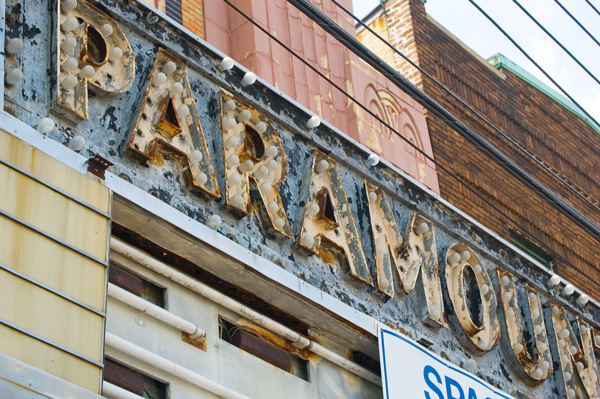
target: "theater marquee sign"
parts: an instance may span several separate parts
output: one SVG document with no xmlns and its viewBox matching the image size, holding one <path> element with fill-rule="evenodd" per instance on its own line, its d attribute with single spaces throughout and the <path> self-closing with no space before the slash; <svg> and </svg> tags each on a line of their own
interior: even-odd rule
<svg viewBox="0 0 600 399">
<path fill-rule="evenodd" d="M 89 158 L 97 154 L 114 164 L 110 171 L 266 258 L 332 296 L 394 328 L 414 337 L 426 337 L 434 351 L 464 368 L 470 358 L 477 359 L 479 373 L 506 392 L 526 392 L 543 397 L 600 398 L 600 384 L 594 351 L 597 347 L 598 308 L 563 292 L 561 284 L 547 285 L 548 273 L 518 254 L 468 218 L 386 165 L 368 166 L 365 161 L 369 153 L 326 125 L 312 130 L 305 125 L 310 115 L 239 68 L 227 69 L 221 65 L 222 55 L 165 23 L 151 23 L 143 7 L 119 1 L 102 1 L 102 9 L 80 0 L 58 3 L 50 23 L 36 12 L 37 1 L 25 2 L 19 12 L 28 25 L 39 27 L 35 33 L 8 17 L 8 34 L 29 39 L 21 53 L 6 59 L 11 68 L 23 68 L 24 79 L 7 87 L 8 106 L 17 117 L 34 126 L 49 112 L 58 124 L 47 136 L 62 143 L 86 142 L 80 153 Z M 467 388 L 447 387 L 449 377 L 434 368 L 424 374 L 429 398 L 470 399 L 487 397 Z M 33 60 L 50 58 L 53 72 L 46 75 L 44 65 L 28 66 Z M 7 4 L 7 16 L 14 10 Z"/>
</svg>

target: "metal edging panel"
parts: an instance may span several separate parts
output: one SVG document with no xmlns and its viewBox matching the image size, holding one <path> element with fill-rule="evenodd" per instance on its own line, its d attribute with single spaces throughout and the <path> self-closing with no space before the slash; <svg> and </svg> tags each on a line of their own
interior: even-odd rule
<svg viewBox="0 0 600 399">
<path fill-rule="evenodd" d="M 34 285 L 58 296 L 72 303 L 85 309 L 102 317 L 106 317 L 106 313 L 91 306 L 71 296 L 61 292 L 53 288 L 48 285 L 30 277 L 0 262 L 0 269 L 1 269 L 30 283 Z"/>
<path fill-rule="evenodd" d="M 82 200 L 60 188 L 52 184 L 21 168 L 9 162 L 4 159 L 0 158 L 0 163 L 22 174 L 39 183 L 61 195 L 91 210 L 96 213 L 109 219 L 110 215 L 96 207 Z"/>
<path fill-rule="evenodd" d="M 69 249 L 82 255 L 106 267 L 108 266 L 108 259 L 105 261 L 95 256 L 84 251 L 73 245 L 68 243 L 61 239 L 21 219 L 11 214 L 4 210 L 0 209 L 0 215 L 5 217 L 34 231 Z"/>
<path fill-rule="evenodd" d="M 2 318 L 0 318 L 0 323 L 10 328 L 37 340 L 53 347 L 71 355 L 85 361 L 98 367 L 103 369 L 103 363 L 90 358 L 73 350 L 48 339 L 21 327 Z"/>
</svg>

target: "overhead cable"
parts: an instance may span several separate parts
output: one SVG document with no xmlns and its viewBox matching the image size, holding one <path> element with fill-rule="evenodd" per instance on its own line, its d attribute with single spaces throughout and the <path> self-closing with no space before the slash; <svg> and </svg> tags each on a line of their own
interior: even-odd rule
<svg viewBox="0 0 600 399">
<path fill-rule="evenodd" d="M 455 100 L 465 107 L 482 121 L 515 146 L 539 166 L 559 181 L 571 191 L 600 213 L 600 208 L 584 195 L 571 185 L 559 175 L 547 166 L 527 150 L 521 144 L 505 133 L 474 109 L 446 86 L 414 62 L 407 56 L 399 50 L 360 19 L 336 0 L 331 1 L 357 22 L 365 29 L 374 35 L 388 47 L 399 55 L 412 66 L 418 70 L 426 77 L 451 96 Z"/>
<path fill-rule="evenodd" d="M 590 0 L 585 0 L 592 9 L 600 16 L 600 11 L 592 4 Z"/>
<path fill-rule="evenodd" d="M 598 46 L 600 46 L 600 42 L 593 36 L 577 18 L 558 0 L 554 0 L 564 12 L 582 29 Z"/>
<path fill-rule="evenodd" d="M 391 131 L 430 161 L 438 168 L 462 185 L 469 191 L 516 226 L 525 234 L 535 239 L 535 235 L 528 229 L 504 212 L 467 183 L 463 181 L 454 173 L 420 148 L 415 144 L 403 136 L 388 123 L 382 119 L 367 107 L 348 93 L 310 63 L 302 58 L 288 46 L 251 18 L 228 0 L 223 1 L 235 10 L 256 27 L 289 52 L 296 58 L 356 104 L 362 109 Z M 580 269 L 574 265 L 564 257 L 542 241 L 541 245 L 551 254 L 573 268 L 573 270 L 580 271 Z M 600 287 L 600 283 L 593 281 L 594 284 Z"/>
<path fill-rule="evenodd" d="M 564 89 L 520 46 L 506 31 L 473 0 L 468 0 L 471 4 L 479 10 L 503 35 L 532 63 L 574 104 L 597 126 L 600 126 L 600 123 L 593 117 Z"/>
<path fill-rule="evenodd" d="M 600 84 L 600 80 L 582 63 L 553 35 L 524 7 L 522 5 L 518 0 L 512 0 L 533 22 L 541 29 L 567 54 L 597 83 Z"/>
<path fill-rule="evenodd" d="M 393 83 L 434 115 L 438 117 L 467 140 L 481 149 L 484 153 L 530 189 L 534 190 L 542 198 L 584 230 L 600 243 L 600 227 L 586 216 L 546 187 L 517 165 L 507 156 L 430 97 L 424 93 L 389 65 L 309 2 L 305 0 L 286 0 L 347 47 L 351 51 L 389 79 Z"/>
</svg>

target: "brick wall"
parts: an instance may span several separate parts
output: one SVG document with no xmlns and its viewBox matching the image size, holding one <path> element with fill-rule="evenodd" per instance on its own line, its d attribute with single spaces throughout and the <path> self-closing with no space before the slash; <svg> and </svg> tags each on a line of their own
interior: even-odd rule
<svg viewBox="0 0 600 399">
<path fill-rule="evenodd" d="M 179 1 L 181 5 L 181 13 L 182 23 L 184 27 L 185 27 L 197 35 L 203 38 L 205 37 L 204 32 L 204 21 L 203 0 L 170 0 L 174 2 Z"/>
<path fill-rule="evenodd" d="M 385 5 L 385 19 L 392 44 L 405 51 L 416 51 L 414 60 L 426 71 L 431 74 L 564 179 L 597 204 L 600 197 L 600 170 L 597 165 L 600 154 L 600 134 L 592 129 L 587 123 L 509 71 L 495 71 L 481 59 L 466 48 L 427 16 L 422 0 L 390 0 Z M 575 266 L 556 260 L 554 270 L 599 300 L 600 258 L 598 242 L 498 166 L 478 149 L 463 139 L 436 117 L 427 114 L 427 122 L 436 160 L 474 187 L 487 199 L 534 234 L 535 240 L 547 245 Z M 600 224 L 600 212 L 574 194 L 434 84 L 399 62 L 396 67 L 424 89 L 426 93 L 514 160 L 547 187 L 557 193 L 591 219 Z M 443 172 L 437 171 L 442 196 L 506 239 L 510 239 L 510 229 L 521 230 L 508 220 Z"/>
</svg>

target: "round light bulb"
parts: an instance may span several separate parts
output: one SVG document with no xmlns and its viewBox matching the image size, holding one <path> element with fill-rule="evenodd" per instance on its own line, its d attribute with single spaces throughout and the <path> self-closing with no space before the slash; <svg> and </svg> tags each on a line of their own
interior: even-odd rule
<svg viewBox="0 0 600 399">
<path fill-rule="evenodd" d="M 560 278 L 558 275 L 553 275 L 549 278 L 548 283 L 551 286 L 555 286 L 559 284 L 561 279 Z"/>
<path fill-rule="evenodd" d="M 239 157 L 235 154 L 231 154 L 233 155 L 228 156 L 226 160 L 227 166 L 229 168 L 235 167 L 239 165 L 240 161 Z"/>
<path fill-rule="evenodd" d="M 49 133 L 54 130 L 55 126 L 55 121 L 54 123 L 53 119 L 49 118 L 42 118 L 38 124 L 37 129 L 40 133 L 45 134 Z"/>
<path fill-rule="evenodd" d="M 189 107 L 185 104 L 181 104 L 177 109 L 177 114 L 180 119 L 183 119 L 189 115 L 190 113 Z"/>
<path fill-rule="evenodd" d="M 534 370 L 534 371 L 531 375 L 531 377 L 535 379 L 539 379 L 542 378 L 543 374 L 543 372 L 539 367 Z"/>
<path fill-rule="evenodd" d="M 501 277 L 500 282 L 502 286 L 508 286 L 508 285 L 510 281 L 509 277 L 505 275 Z"/>
<path fill-rule="evenodd" d="M 229 136 L 225 141 L 225 148 L 228 149 L 232 149 L 236 148 L 239 142 L 239 138 L 236 136 Z"/>
<path fill-rule="evenodd" d="M 73 75 L 67 75 L 61 82 L 61 87 L 66 90 L 70 90 L 74 88 L 77 84 L 78 83 L 78 79 Z"/>
<path fill-rule="evenodd" d="M 315 239 L 312 235 L 308 234 L 304 234 L 301 238 L 300 242 L 301 244 L 302 245 L 309 248 L 313 248 L 315 245 Z"/>
<path fill-rule="evenodd" d="M 245 122 L 249 120 L 250 120 L 251 116 L 252 116 L 250 111 L 246 109 L 247 110 L 243 110 L 237 115 L 236 120 L 239 122 Z"/>
<path fill-rule="evenodd" d="M 243 87 L 254 84 L 256 81 L 256 75 L 252 72 L 247 72 L 244 76 L 242 80 L 241 79 L 241 84 Z"/>
<path fill-rule="evenodd" d="M 74 49 L 76 49 L 75 48 L 77 44 L 77 40 L 73 37 L 68 37 L 63 40 L 60 47 L 63 52 L 68 52 Z"/>
<path fill-rule="evenodd" d="M 265 166 L 261 166 L 255 171 L 254 176 L 256 179 L 261 180 L 268 176 L 269 172 L 269 169 Z"/>
<path fill-rule="evenodd" d="M 8 72 L 5 77 L 5 83 L 9 85 L 13 85 L 17 83 L 23 79 L 23 74 L 21 70 L 16 68 Z"/>
<path fill-rule="evenodd" d="M 84 65 L 86 66 L 82 67 L 78 75 L 81 79 L 90 78 L 94 75 L 95 71 L 94 67 L 93 67 L 90 65 Z"/>
<path fill-rule="evenodd" d="M 481 265 L 479 264 L 477 264 L 473 267 L 475 274 L 480 274 L 483 270 Z"/>
<path fill-rule="evenodd" d="M 171 86 L 169 90 L 170 94 L 173 96 L 179 96 L 184 90 L 184 89 L 183 85 L 179 82 L 174 82 Z"/>
<path fill-rule="evenodd" d="M 261 121 L 255 125 L 255 128 L 257 132 L 262 134 L 263 133 L 267 130 L 267 124 Z M 274 156 L 277 154 L 273 155 Z"/>
<path fill-rule="evenodd" d="M 8 54 L 15 54 L 19 52 L 23 47 L 23 41 L 19 38 L 13 38 L 8 41 L 8 42 L 5 49 Z"/>
<path fill-rule="evenodd" d="M 272 202 L 267 205 L 267 209 L 270 214 L 275 214 L 279 209 L 279 205 L 276 203 L 278 202 Z"/>
<path fill-rule="evenodd" d="M 377 199 L 377 194 L 374 192 L 369 192 L 369 199 L 371 202 L 375 202 Z"/>
<path fill-rule="evenodd" d="M 367 160 L 368 165 L 372 167 L 377 166 L 380 161 L 380 160 L 379 156 L 375 154 L 370 154 Z"/>
<path fill-rule="evenodd" d="M 306 212 L 307 214 L 307 216 L 312 217 L 316 215 L 320 210 L 319 204 L 313 203 L 309 205 Z"/>
<path fill-rule="evenodd" d="M 198 163 L 203 159 L 203 155 L 201 151 L 196 149 L 190 153 L 189 158 L 190 162 L 194 164 Z"/>
<path fill-rule="evenodd" d="M 216 215 L 212 215 L 207 219 L 206 224 L 207 226 L 211 228 L 215 228 L 219 226 L 222 222 L 220 216 Z"/>
<path fill-rule="evenodd" d="M 320 160 L 315 166 L 315 172 L 316 170 L 317 174 L 320 174 L 328 170 L 329 166 L 329 162 L 325 160 Z"/>
<path fill-rule="evenodd" d="M 61 11 L 65 13 L 69 12 L 73 10 L 77 7 L 77 0 L 63 0 L 61 3 Z"/>
<path fill-rule="evenodd" d="M 416 229 L 414 230 L 417 235 L 420 235 L 428 231 L 429 227 L 424 221 L 414 228 Z"/>
<path fill-rule="evenodd" d="M 230 198 L 230 205 L 240 209 L 243 208 L 244 202 L 242 195 L 238 194 L 236 194 Z"/>
<path fill-rule="evenodd" d="M 224 120 L 224 125 L 225 130 L 230 130 L 236 127 L 237 123 L 238 122 L 234 119 L 236 118 L 228 118 Z"/>
<path fill-rule="evenodd" d="M 266 164 L 266 167 L 271 171 L 275 171 L 278 167 L 278 165 L 277 161 L 273 160 L 269 160 Z"/>
<path fill-rule="evenodd" d="M 515 353 L 520 353 L 523 349 L 523 345 L 520 343 L 516 343 L 513 345 L 513 349 Z"/>
<path fill-rule="evenodd" d="M 272 190 L 272 186 L 270 183 L 266 182 L 264 183 L 262 183 L 259 187 L 260 191 L 264 193 L 270 193 Z"/>
<path fill-rule="evenodd" d="M 265 149 L 265 153 L 267 156 L 268 157 L 272 158 L 276 157 L 278 153 L 278 149 L 276 146 L 272 145 L 273 146 L 270 146 Z"/>
<path fill-rule="evenodd" d="M 204 185 L 208 180 L 208 176 L 205 173 L 201 172 L 195 176 L 196 182 L 196 183 L 200 185 Z"/>
<path fill-rule="evenodd" d="M 166 75 L 162 72 L 160 72 L 156 74 L 152 80 L 152 82 L 153 86 L 157 87 L 165 83 L 166 83 L 167 79 Z"/>
<path fill-rule="evenodd" d="M 563 288 L 562 293 L 567 296 L 573 294 L 575 290 L 575 288 L 572 284 L 568 284 Z"/>
<path fill-rule="evenodd" d="M 502 300 L 503 298 L 504 302 L 509 302 L 512 297 L 512 294 L 509 292 L 504 292 L 502 295 Z"/>
<path fill-rule="evenodd" d="M 70 147 L 75 151 L 80 151 L 84 149 L 86 142 L 84 138 L 80 136 L 74 136 L 70 141 Z"/>
<path fill-rule="evenodd" d="M 242 180 L 240 175 L 236 173 L 234 174 L 233 174 L 228 178 L 228 182 L 229 186 L 233 187 L 238 186 L 241 182 Z"/>
<path fill-rule="evenodd" d="M 531 311 L 531 315 L 532 319 L 537 319 L 539 316 L 540 315 L 539 310 L 535 309 Z"/>
<path fill-rule="evenodd" d="M 276 218 L 273 222 L 273 224 L 275 228 L 280 230 L 283 229 L 284 225 L 284 220 L 281 218 Z"/>
<path fill-rule="evenodd" d="M 480 290 L 481 294 L 485 296 L 489 291 L 489 285 L 485 284 L 482 284 L 480 288 Z"/>
<path fill-rule="evenodd" d="M 471 257 L 471 253 L 468 251 L 466 250 L 460 253 L 460 260 L 463 261 L 468 261 Z"/>
<path fill-rule="evenodd" d="M 165 63 L 162 68 L 161 71 L 167 75 L 169 75 L 176 71 L 177 66 L 174 61 L 169 61 Z"/>
<path fill-rule="evenodd" d="M 379 281 L 379 288 L 384 291 L 386 291 L 389 287 L 390 283 L 388 279 L 386 277 L 382 277 Z"/>
<path fill-rule="evenodd" d="M 247 160 L 243 162 L 242 162 L 238 168 L 238 169 L 240 172 L 241 173 L 246 173 L 250 171 L 254 168 L 254 164 L 251 160 Z"/>
<path fill-rule="evenodd" d="M 78 67 L 78 62 L 75 58 L 71 57 L 68 57 L 61 65 L 61 69 L 66 72 L 70 72 L 74 70 Z"/>
<path fill-rule="evenodd" d="M 233 100 L 229 100 L 223 103 L 223 110 L 225 113 L 233 111 L 236 109 L 236 104 Z"/>
<path fill-rule="evenodd" d="M 79 23 L 76 17 L 69 17 L 63 22 L 61 26 L 61 30 L 66 33 L 68 33 L 72 31 L 79 26 Z"/>
<path fill-rule="evenodd" d="M 106 37 L 110 37 L 113 33 L 113 27 L 109 24 L 103 24 L 100 29 L 100 32 Z"/>
<path fill-rule="evenodd" d="M 577 304 L 581 305 L 585 305 L 589 300 L 589 296 L 585 294 L 581 294 L 576 300 Z"/>
<path fill-rule="evenodd" d="M 313 129 L 319 126 L 321 122 L 320 118 L 318 116 L 314 115 L 306 122 L 305 127 L 308 129 Z"/>
<path fill-rule="evenodd" d="M 224 57 L 218 67 L 219 71 L 223 72 L 224 71 L 232 69 L 234 65 L 234 61 L 232 58 L 228 57 Z"/>
<path fill-rule="evenodd" d="M 123 55 L 123 50 L 118 47 L 115 47 L 110 50 L 108 60 L 111 62 L 115 62 L 119 60 Z"/>
<path fill-rule="evenodd" d="M 458 263 L 460 260 L 460 256 L 458 253 L 454 253 L 448 257 L 448 263 L 452 264 L 450 265 Z"/>
</svg>

